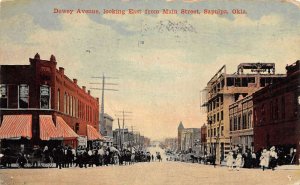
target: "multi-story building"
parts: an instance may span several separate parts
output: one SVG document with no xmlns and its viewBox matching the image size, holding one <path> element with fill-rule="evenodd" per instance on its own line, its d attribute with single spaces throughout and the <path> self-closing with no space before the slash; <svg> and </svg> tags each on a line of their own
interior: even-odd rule
<svg viewBox="0 0 300 185">
<path fill-rule="evenodd" d="M 0 83 L 1 95 L 0 100 L 1 104 L 0 113 L 1 129 L 4 125 L 8 128 L 15 128 L 16 124 L 26 122 L 27 128 L 22 127 L 18 130 L 11 129 L 14 133 L 8 130 L 0 129 L 0 138 L 4 139 L 8 139 L 12 137 L 21 137 L 33 138 L 29 141 L 33 144 L 39 143 L 43 140 L 47 140 L 58 137 L 68 138 L 73 138 L 77 135 L 88 136 L 88 132 L 98 130 L 99 100 L 90 95 L 90 91 L 86 91 L 85 87 L 80 88 L 77 83 L 77 79 L 70 80 L 65 74 L 65 69 L 60 66 L 58 70 L 55 56 L 51 55 L 50 60 L 41 60 L 39 54 L 36 54 L 34 58 L 29 59 L 31 65 L 0 65 Z M 28 133 L 24 135 L 18 135 L 25 131 Z M 60 131 L 60 135 L 57 135 L 56 130 Z M 62 128 L 67 129 L 63 132 Z"/>
<path fill-rule="evenodd" d="M 101 133 L 103 136 L 107 136 L 112 138 L 113 136 L 112 128 L 113 126 L 113 118 L 109 115 L 105 113 L 104 114 L 104 120 L 102 125 L 101 123 Z"/>
<path fill-rule="evenodd" d="M 287 159 L 289 156 L 289 163 L 299 163 L 300 139 L 300 125 L 299 127 L 300 119 L 300 62 L 299 60 L 293 64 L 286 67 L 287 73 L 287 77 L 277 83 L 268 86 L 258 91 L 253 94 L 254 118 L 254 148 L 256 152 L 264 148 L 269 149 L 272 145 L 281 150 L 280 155 L 283 154 Z"/>
<path fill-rule="evenodd" d="M 201 135 L 201 131 L 200 128 L 184 128 L 183 124 L 181 121 L 178 128 L 178 151 L 182 151 L 182 152 L 191 150 L 195 150 L 198 144 L 200 144 Z"/>
<path fill-rule="evenodd" d="M 197 147 L 197 150 L 200 150 L 198 144 L 200 144 L 201 132 L 200 128 L 186 128 L 182 131 L 181 140 L 181 149 L 184 151 L 188 151 L 190 150 L 195 151 Z"/>
<path fill-rule="evenodd" d="M 230 137 L 231 145 L 231 149 L 238 148 L 244 153 L 248 149 L 249 149 L 254 152 L 253 143 L 253 106 L 252 95 L 249 95 L 245 97 L 240 96 L 238 100 L 229 106 L 230 131 L 229 133 Z"/>
<path fill-rule="evenodd" d="M 245 97 L 266 86 L 282 79 L 286 75 L 275 74 L 275 63 L 240 63 L 237 72 L 233 74 L 227 74 L 225 65 L 215 74 L 207 84 L 206 88 L 204 90 L 207 95 L 205 103 L 201 106 L 207 106 L 207 118 L 208 122 L 207 135 L 208 151 L 211 155 L 215 155 L 217 164 L 224 159 L 225 154 L 230 150 L 230 130 L 229 109 L 229 105 L 237 101 L 240 96 Z M 247 74 L 244 73 L 244 70 L 249 70 Z"/>
</svg>

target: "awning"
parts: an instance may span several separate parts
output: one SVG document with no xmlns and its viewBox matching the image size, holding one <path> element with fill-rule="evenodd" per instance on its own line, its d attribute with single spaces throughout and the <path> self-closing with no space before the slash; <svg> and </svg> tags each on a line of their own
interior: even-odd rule
<svg viewBox="0 0 300 185">
<path fill-rule="evenodd" d="M 74 139 L 78 137 L 79 137 L 68 124 L 64 121 L 62 117 L 58 116 L 56 118 L 56 128 L 57 128 L 59 133 L 62 138 L 67 139 Z"/>
<path fill-rule="evenodd" d="M 57 128 L 56 128 L 52 119 L 52 115 L 41 115 L 39 116 L 40 134 L 40 139 L 43 140 L 58 139 L 62 139 L 62 138 L 59 133 Z"/>
<path fill-rule="evenodd" d="M 25 137 L 28 139 L 32 138 L 32 115 L 5 115 L 4 114 L 3 119 L 0 129 L 0 139 L 14 139 L 18 138 Z"/>
<path fill-rule="evenodd" d="M 91 125 L 87 125 L 87 136 L 88 140 L 105 140 L 103 136 L 92 126 Z"/>
</svg>

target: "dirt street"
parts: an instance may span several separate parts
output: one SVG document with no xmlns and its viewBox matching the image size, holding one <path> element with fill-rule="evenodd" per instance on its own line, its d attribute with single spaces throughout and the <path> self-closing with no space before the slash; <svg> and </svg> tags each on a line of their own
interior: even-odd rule
<svg viewBox="0 0 300 185">
<path fill-rule="evenodd" d="M 111 185 L 174 185 L 217 184 L 251 184 L 255 185 L 262 184 L 282 185 L 295 184 L 300 184 L 300 170 L 277 170 L 273 171 L 269 170 L 264 171 L 256 169 L 240 169 L 240 171 L 230 171 L 224 167 L 216 167 L 197 164 L 177 162 L 152 162 L 150 163 L 139 163 L 129 166 L 116 166 L 96 167 L 84 169 L 76 168 L 61 169 L 61 170 L 53 168 L 51 169 L 0 169 L 0 184 L 39 184 L 88 184 Z"/>
</svg>

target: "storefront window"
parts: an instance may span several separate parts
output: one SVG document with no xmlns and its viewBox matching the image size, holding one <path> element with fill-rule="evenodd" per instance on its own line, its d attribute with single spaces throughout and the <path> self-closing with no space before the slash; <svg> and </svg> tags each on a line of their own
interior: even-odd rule
<svg viewBox="0 0 300 185">
<path fill-rule="evenodd" d="M 40 88 L 40 108 L 43 109 L 50 109 L 50 87 L 46 85 L 42 85 Z"/>
<path fill-rule="evenodd" d="M 1 94 L 0 100 L 0 104 L 1 108 L 7 108 L 8 106 L 8 96 L 7 89 L 7 85 L 0 85 L 0 96 Z"/>
<path fill-rule="evenodd" d="M 21 84 L 20 86 L 19 84 L 19 108 L 29 108 L 29 86 L 25 84 Z"/>
</svg>

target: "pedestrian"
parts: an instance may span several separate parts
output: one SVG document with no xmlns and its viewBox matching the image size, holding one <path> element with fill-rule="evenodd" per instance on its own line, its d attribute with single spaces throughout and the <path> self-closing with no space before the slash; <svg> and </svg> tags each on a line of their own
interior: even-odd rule
<svg viewBox="0 0 300 185">
<path fill-rule="evenodd" d="M 72 166 L 75 162 L 77 157 L 76 155 L 76 151 L 73 147 L 71 150 L 72 154 L 72 162 L 71 160 Z"/>
<path fill-rule="evenodd" d="M 270 153 L 270 168 L 273 170 L 275 170 L 275 168 L 277 165 L 277 158 L 278 160 L 277 152 L 275 150 L 275 146 L 273 146 L 272 148 L 271 146 Z"/>
<path fill-rule="evenodd" d="M 260 159 L 260 165 L 262 168 L 264 172 L 265 168 L 268 168 L 269 166 L 269 152 L 265 149 L 263 149 Z"/>
<path fill-rule="evenodd" d="M 54 163 L 56 164 L 56 168 L 58 168 L 57 155 L 57 149 L 54 147 L 52 150 L 52 154 Z"/>
<path fill-rule="evenodd" d="M 62 168 L 63 164 L 64 155 L 64 151 L 62 147 L 60 146 L 59 146 L 56 151 L 57 162 L 57 166 L 60 170 Z"/>
<path fill-rule="evenodd" d="M 119 164 L 119 160 L 118 153 L 116 152 L 114 152 L 114 165 L 118 165 Z"/>
<path fill-rule="evenodd" d="M 66 158 L 67 158 L 66 162 L 68 167 L 72 167 L 73 155 L 71 147 L 68 147 L 67 150 Z"/>
<path fill-rule="evenodd" d="M 154 161 L 154 157 L 153 154 L 151 155 L 152 163 Z"/>
<path fill-rule="evenodd" d="M 7 147 L 4 151 L 3 155 L 4 154 L 3 160 L 5 168 L 6 167 L 11 167 L 12 161 L 11 159 L 12 155 L 10 148 L 11 147 Z"/>
<path fill-rule="evenodd" d="M 244 163 L 243 167 L 246 168 L 250 168 L 251 167 L 252 157 L 250 149 L 246 149 L 246 151 L 243 155 L 242 154 Z"/>
<path fill-rule="evenodd" d="M 69 167 L 67 153 L 67 148 L 69 147 L 65 146 L 62 148 L 63 152 L 62 164 L 63 168 L 68 168 Z"/>
<path fill-rule="evenodd" d="M 87 158 L 89 166 L 89 167 L 93 167 L 93 152 L 90 148 L 88 151 L 88 160 Z"/>
<path fill-rule="evenodd" d="M 239 171 L 240 167 L 244 166 L 242 165 L 243 163 L 243 159 L 241 153 L 239 153 L 238 152 L 237 157 L 235 161 L 237 171 Z"/>
<path fill-rule="evenodd" d="M 257 162 L 256 154 L 253 152 L 252 151 L 251 158 L 252 158 L 251 163 L 251 167 L 253 168 L 258 167 L 256 166 Z"/>
<path fill-rule="evenodd" d="M 33 155 L 33 157 L 31 161 L 32 162 L 32 166 L 35 167 L 39 167 L 39 163 L 41 162 L 42 156 L 42 152 L 40 148 L 38 147 L 40 146 L 35 145 L 33 149 L 32 157 Z"/>
<path fill-rule="evenodd" d="M 103 148 L 101 146 L 99 150 L 98 149 L 99 161 L 101 167 L 104 163 L 104 158 L 105 152 Z"/>
<path fill-rule="evenodd" d="M 233 153 L 230 151 L 227 156 L 226 159 L 226 163 L 229 170 L 233 170 L 233 164 L 234 162 Z"/>
<path fill-rule="evenodd" d="M 216 165 L 216 159 L 215 155 L 212 155 L 212 158 L 211 158 L 213 166 L 214 166 L 215 169 Z"/>
</svg>

